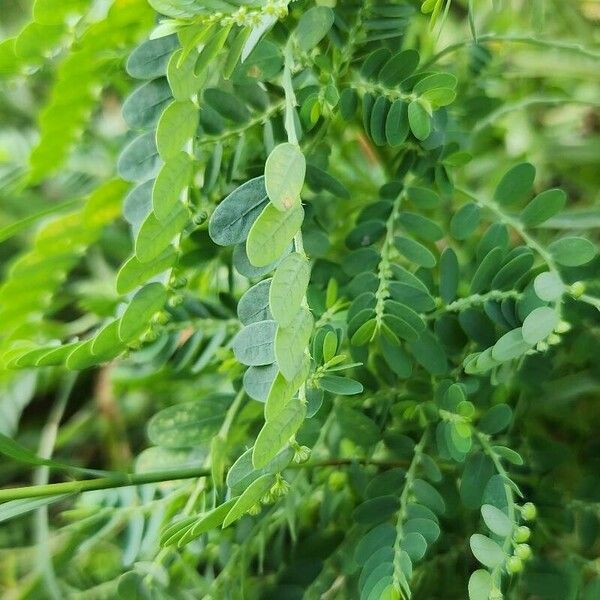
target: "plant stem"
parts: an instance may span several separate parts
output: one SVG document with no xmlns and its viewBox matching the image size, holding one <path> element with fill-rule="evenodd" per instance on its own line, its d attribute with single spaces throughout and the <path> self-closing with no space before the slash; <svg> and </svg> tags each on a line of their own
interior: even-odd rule
<svg viewBox="0 0 600 600">
<path fill-rule="evenodd" d="M 0 490 L 0 502 L 29 498 L 52 496 L 62 494 L 75 494 L 87 491 L 106 489 L 194 478 L 205 478 L 211 475 L 211 468 L 201 467 L 188 467 L 184 468 L 156 471 L 147 473 L 117 474 L 113 476 L 92 479 L 4 489 Z M 287 467 L 292 469 L 315 468 L 324 468 L 356 464 L 371 465 L 382 468 L 390 468 L 402 466 L 406 466 L 406 461 L 393 461 L 362 459 L 331 459 L 305 463 L 300 465 L 293 463 Z"/>
</svg>

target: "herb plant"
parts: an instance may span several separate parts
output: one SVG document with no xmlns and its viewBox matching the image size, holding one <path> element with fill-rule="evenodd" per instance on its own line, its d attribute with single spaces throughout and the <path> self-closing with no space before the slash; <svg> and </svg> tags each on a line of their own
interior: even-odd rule
<svg viewBox="0 0 600 600">
<path fill-rule="evenodd" d="M 175 599 L 568 600 L 600 599 L 599 363 L 600 262 L 596 242 L 600 174 L 598 11 L 593 2 L 430 0 L 34 0 L 29 18 L 15 2 L 2 9 L 0 55 L 0 252 L 0 416 L 0 587 L 3 599 Z"/>
</svg>

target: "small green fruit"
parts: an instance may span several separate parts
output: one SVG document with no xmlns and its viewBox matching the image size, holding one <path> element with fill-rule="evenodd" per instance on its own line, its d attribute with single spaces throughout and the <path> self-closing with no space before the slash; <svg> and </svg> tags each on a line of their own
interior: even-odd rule
<svg viewBox="0 0 600 600">
<path fill-rule="evenodd" d="M 531 532 L 528 526 L 521 526 L 517 528 L 517 529 L 514 535 L 514 539 L 517 543 L 521 543 L 525 542 L 530 538 Z"/>
<path fill-rule="evenodd" d="M 508 560 L 506 564 L 506 568 L 509 574 L 513 574 L 520 573 L 523 569 L 523 564 L 520 558 L 515 556 L 511 556 Z"/>
</svg>

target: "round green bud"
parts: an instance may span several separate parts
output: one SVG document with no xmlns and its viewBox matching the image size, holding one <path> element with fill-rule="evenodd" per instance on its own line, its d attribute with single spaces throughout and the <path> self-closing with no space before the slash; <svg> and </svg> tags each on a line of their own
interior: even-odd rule
<svg viewBox="0 0 600 600">
<path fill-rule="evenodd" d="M 488 595 L 489 600 L 503 600 L 504 595 L 503 597 L 502 591 L 497 588 L 495 588 L 490 591 L 489 597 Z"/>
<path fill-rule="evenodd" d="M 539 352 L 543 352 L 547 351 L 549 347 L 548 343 L 542 340 L 543 341 L 538 342 L 536 346 L 536 350 Z"/>
<path fill-rule="evenodd" d="M 513 574 L 520 573 L 523 569 L 523 564 L 520 558 L 516 557 L 517 556 L 512 556 L 507 560 L 506 567 L 508 573 Z"/>
<path fill-rule="evenodd" d="M 255 515 L 259 514 L 261 510 L 261 506 L 260 503 L 257 503 L 248 509 L 247 513 L 250 515 Z"/>
<path fill-rule="evenodd" d="M 340 470 L 341 471 L 335 471 L 330 474 L 328 479 L 328 483 L 329 487 L 333 490 L 338 490 L 342 489 L 345 485 L 347 481 L 347 476 L 345 472 Z"/>
<path fill-rule="evenodd" d="M 301 464 L 309 460 L 311 453 L 311 449 L 306 446 L 300 446 L 296 449 L 293 460 L 298 464 Z"/>
<path fill-rule="evenodd" d="M 524 520 L 528 521 L 532 521 L 536 519 L 537 513 L 537 509 L 535 505 L 531 502 L 527 502 L 522 506 L 521 511 L 522 516 Z"/>
<path fill-rule="evenodd" d="M 175 294 L 170 297 L 168 301 L 168 305 L 173 308 L 174 308 L 182 304 L 184 300 L 183 296 L 179 294 Z"/>
<path fill-rule="evenodd" d="M 201 225 L 206 222 L 206 221 L 208 217 L 208 213 L 205 211 L 200 211 L 193 216 L 193 223 L 198 226 Z"/>
<path fill-rule="evenodd" d="M 530 537 L 531 532 L 528 526 L 521 526 L 517 528 L 513 538 L 517 543 L 522 543 L 527 541 Z"/>
<path fill-rule="evenodd" d="M 180 289 L 186 286 L 187 284 L 187 278 L 183 276 L 178 276 L 180 277 L 172 276 L 169 282 L 170 287 L 174 289 Z"/>
<path fill-rule="evenodd" d="M 170 320 L 170 316 L 167 312 L 163 311 L 158 311 L 152 318 L 152 322 L 160 325 L 164 325 Z"/>
<path fill-rule="evenodd" d="M 527 544 L 518 544 L 515 550 L 515 556 L 519 558 L 520 560 L 525 561 L 530 558 L 532 554 L 531 547 Z"/>
<path fill-rule="evenodd" d="M 568 322 L 564 320 L 560 320 L 555 328 L 555 332 L 560 334 L 568 332 L 571 328 L 571 324 Z"/>
<path fill-rule="evenodd" d="M 580 296 L 584 294 L 586 288 L 584 282 L 578 281 L 577 281 L 570 286 L 569 291 L 572 296 L 576 298 L 582 297 Z"/>
<path fill-rule="evenodd" d="M 548 337 L 546 342 L 550 345 L 557 345 L 561 343 L 561 340 L 560 336 L 554 333 L 551 333 Z"/>
</svg>

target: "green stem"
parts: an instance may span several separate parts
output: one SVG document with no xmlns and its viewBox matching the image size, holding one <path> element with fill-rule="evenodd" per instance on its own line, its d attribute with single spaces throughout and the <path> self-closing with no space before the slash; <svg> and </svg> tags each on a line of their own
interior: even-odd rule
<svg viewBox="0 0 600 600">
<path fill-rule="evenodd" d="M 551 254 L 534 238 L 527 232 L 519 220 L 509 215 L 495 202 L 486 198 L 482 198 L 466 190 L 457 188 L 457 191 L 463 194 L 480 206 L 487 209 L 498 217 L 499 221 L 504 223 L 511 227 L 531 249 L 535 250 L 548 266 L 550 270 L 558 273 L 558 268 Z"/>
<path fill-rule="evenodd" d="M 478 43 L 489 41 L 493 41 L 526 44 L 546 48 L 557 49 L 577 53 L 596 60 L 600 59 L 600 54 L 586 49 L 582 45 L 569 43 L 543 40 L 529 36 L 505 35 L 498 35 L 490 33 L 488 34 L 478 35 Z M 444 56 L 463 48 L 473 44 L 473 39 L 467 39 L 448 46 L 433 56 L 420 67 L 425 70 L 437 62 Z"/>
<path fill-rule="evenodd" d="M 420 315 L 426 320 L 435 319 L 441 315 L 448 312 L 461 312 L 473 306 L 480 305 L 490 300 L 499 301 L 510 298 L 517 299 L 521 297 L 521 293 L 514 290 L 505 291 L 493 290 L 484 294 L 475 294 L 457 300 L 448 304 L 432 313 Z"/>
<path fill-rule="evenodd" d="M 390 254 L 393 246 L 395 231 L 395 223 L 398 216 L 403 195 L 401 192 L 394 202 L 391 213 L 386 222 L 386 235 L 381 250 L 381 259 L 378 266 L 378 272 L 379 284 L 375 295 L 376 299 L 375 313 L 376 313 L 376 331 L 381 327 L 382 323 L 384 307 L 384 302 L 389 296 L 390 262 Z"/>
<path fill-rule="evenodd" d="M 161 482 L 197 478 L 205 478 L 211 476 L 211 469 L 203 466 L 156 471 L 145 473 L 123 474 L 93 479 L 2 489 L 0 491 L 0 502 L 37 497 L 45 497 L 63 494 L 75 494 L 95 490 L 108 489 Z M 288 468 L 297 469 L 324 468 L 342 466 L 348 466 L 352 464 L 372 465 L 381 468 L 390 468 L 406 466 L 406 461 L 392 461 L 361 459 L 333 459 L 304 463 L 299 465 L 295 463 L 290 464 Z"/>
<path fill-rule="evenodd" d="M 409 498 L 415 478 L 416 470 L 421 460 L 421 456 L 429 436 L 429 429 L 425 429 L 420 440 L 414 449 L 414 454 L 406 473 L 404 486 L 400 498 L 400 506 L 396 526 L 396 536 L 394 544 L 394 574 L 393 572 L 394 586 L 397 589 L 401 589 L 400 582 L 400 578 L 404 576 L 400 562 L 400 547 L 403 537 L 403 524 L 406 517 L 406 510 Z"/>
<path fill-rule="evenodd" d="M 127 473 L 92 479 L 30 486 L 4 489 L 0 490 L 0 502 L 27 498 L 51 496 L 61 494 L 72 494 L 95 490 L 107 489 L 182 479 L 187 479 L 197 477 L 206 477 L 210 475 L 210 469 L 194 467 L 157 471 L 146 473 Z"/>
</svg>

